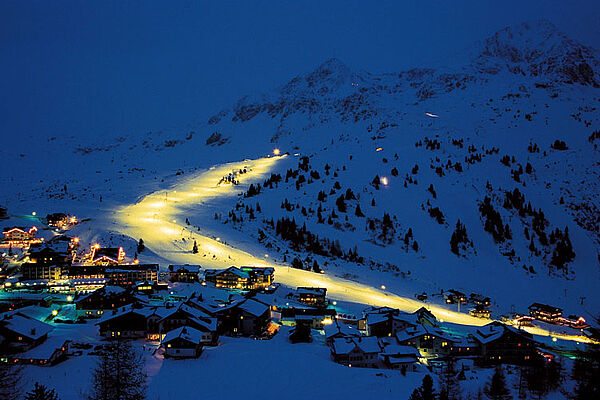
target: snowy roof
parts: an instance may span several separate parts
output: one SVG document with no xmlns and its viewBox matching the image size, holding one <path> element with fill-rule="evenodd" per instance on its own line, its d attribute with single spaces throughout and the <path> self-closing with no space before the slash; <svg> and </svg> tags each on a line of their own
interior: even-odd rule
<svg viewBox="0 0 600 400">
<path fill-rule="evenodd" d="M 39 345 L 31 349 L 13 356 L 13 358 L 29 359 L 40 360 L 47 360 L 51 358 L 54 353 L 62 348 L 68 341 L 64 336 L 49 336 L 48 339 Z"/>
<path fill-rule="evenodd" d="M 108 285 L 103 287 L 89 293 L 83 296 L 78 298 L 76 301 L 76 303 L 88 298 L 94 295 L 111 296 L 117 295 L 122 293 L 125 292 L 125 289 L 121 287 Z"/>
<path fill-rule="evenodd" d="M 336 320 L 333 324 L 325 325 L 323 329 L 325 333 L 326 338 L 328 339 L 338 334 L 349 336 L 361 336 L 360 332 L 355 328 L 351 326 L 341 323 Z"/>
<path fill-rule="evenodd" d="M 381 350 L 379 346 L 378 339 L 375 337 L 360 337 L 356 338 L 338 338 L 334 339 L 332 347 L 335 354 L 347 354 L 354 350 L 354 348 L 359 348 L 362 352 L 367 353 L 377 353 Z"/>
<path fill-rule="evenodd" d="M 325 295 L 327 290 L 326 288 L 314 287 L 298 287 L 296 291 L 297 294 L 300 295 L 310 294 L 317 295 Z"/>
<path fill-rule="evenodd" d="M 189 272 L 197 273 L 201 270 L 201 266 L 199 265 L 193 265 L 186 264 L 182 265 L 169 265 L 169 271 L 177 272 L 181 270 L 185 270 Z"/>
<path fill-rule="evenodd" d="M 388 314 L 380 313 L 371 313 L 366 316 L 366 321 L 367 325 L 375 325 L 383 322 L 388 320 L 389 319 L 389 315 Z"/>
<path fill-rule="evenodd" d="M 183 326 L 168 332 L 163 339 L 161 343 L 164 344 L 168 343 L 176 339 L 182 339 L 189 342 L 196 344 L 200 344 L 202 341 L 202 337 L 203 333 L 191 327 Z"/>
<path fill-rule="evenodd" d="M 252 299 L 249 299 L 239 304 L 239 308 L 251 315 L 259 317 L 269 310 L 269 306 L 257 301 Z"/>
<path fill-rule="evenodd" d="M 448 334 L 437 328 L 421 325 L 415 327 L 411 327 L 397 333 L 396 337 L 399 342 L 403 342 L 407 340 L 415 338 L 426 334 L 444 339 L 448 341 L 454 342 L 458 340 L 458 339 Z"/>
<path fill-rule="evenodd" d="M 410 313 L 400 312 L 397 310 L 390 309 L 389 311 L 385 312 L 374 312 L 366 314 L 366 321 L 368 325 L 375 325 L 386 321 L 390 319 L 409 323 L 410 324 L 415 325 L 419 324 L 419 319 L 418 315 L 414 313 Z"/>
<path fill-rule="evenodd" d="M 418 362 L 418 356 L 413 354 L 407 355 L 397 355 L 383 354 L 383 353 L 379 355 L 379 357 L 382 361 L 385 361 L 392 365 Z"/>
<path fill-rule="evenodd" d="M 397 344 L 392 343 L 387 345 L 383 347 L 382 354 L 393 356 L 412 356 L 419 357 L 419 352 L 415 347 Z"/>
<path fill-rule="evenodd" d="M 22 315 L 17 312 L 13 314 L 4 316 L 0 323 L 4 328 L 13 332 L 21 336 L 27 337 L 33 340 L 37 340 L 52 331 L 53 327 L 50 325 L 29 317 Z"/>
<path fill-rule="evenodd" d="M 532 337 L 529 333 L 522 331 L 510 326 L 503 324 L 499 322 L 495 321 L 477 329 L 473 336 L 479 343 L 485 344 L 496 340 L 502 337 L 505 332 L 509 331 L 527 338 Z"/>
<path fill-rule="evenodd" d="M 127 305 L 115 310 L 115 314 L 105 313 L 96 324 L 97 325 L 102 323 L 122 316 L 130 313 L 135 314 L 142 316 L 146 318 L 147 316 L 148 308 L 134 308 L 133 305 Z"/>
</svg>

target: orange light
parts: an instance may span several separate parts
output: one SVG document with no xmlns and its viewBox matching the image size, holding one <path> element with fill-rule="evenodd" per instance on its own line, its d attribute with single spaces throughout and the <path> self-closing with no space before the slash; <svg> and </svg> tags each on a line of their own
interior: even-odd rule
<svg viewBox="0 0 600 400">
<path fill-rule="evenodd" d="M 379 147 L 375 150 L 378 152 L 383 150 L 383 148 Z"/>
<path fill-rule="evenodd" d="M 273 151 L 273 154 L 277 156 L 278 155 L 280 154 L 280 150 L 277 148 L 276 147 Z"/>
</svg>

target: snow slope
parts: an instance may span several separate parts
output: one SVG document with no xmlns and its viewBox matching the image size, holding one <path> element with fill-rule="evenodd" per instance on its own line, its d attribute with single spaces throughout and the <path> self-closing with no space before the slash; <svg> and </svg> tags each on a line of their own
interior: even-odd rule
<svg viewBox="0 0 600 400">
<path fill-rule="evenodd" d="M 254 254 L 275 252 L 277 260 L 312 257 L 330 274 L 368 283 L 410 297 L 426 290 L 430 295 L 451 288 L 492 296 L 496 315 L 513 309 L 520 312 L 532 301 L 547 302 L 586 316 L 598 307 L 599 251 L 598 142 L 587 138 L 599 127 L 598 52 L 569 38 L 546 21 L 509 26 L 441 65 L 383 74 L 354 71 L 335 58 L 275 89 L 246 96 L 191 131 L 172 129 L 113 137 L 109 132 L 91 141 L 83 135 L 52 137 L 0 150 L 5 167 L 0 183 L 4 190 L 0 199 L 13 214 L 45 213 L 64 210 L 93 219 L 79 228 L 92 241 L 109 235 L 118 210 L 153 192 L 170 188 L 182 177 L 223 162 L 262 157 L 276 147 L 300 156 L 287 158 L 272 170 L 285 176 L 287 169 L 296 170 L 301 156 L 309 156 L 309 171 L 319 171 L 319 178 L 296 186 L 297 177 L 240 202 L 235 216 L 245 216 L 245 207 L 260 203 L 262 211 L 254 221 L 232 222 L 228 211 L 236 208 L 236 199 L 226 198 L 211 205 L 221 217 L 210 222 L 200 213 L 189 210 L 189 220 L 215 236 Z M 540 254 L 530 251 L 524 228 L 532 229 L 532 219 L 503 207 L 504 192 L 518 188 L 535 210 L 542 209 L 548 222 L 547 232 L 567 227 L 576 257 L 566 265 L 568 272 L 549 271 L 548 265 L 554 247 L 534 243 Z M 293 250 L 263 222 L 286 216 L 323 238 L 338 242 L 344 251 L 356 248 L 363 264 Z M 478 206 L 487 195 L 512 232 L 512 239 L 497 244 L 486 230 Z M 367 226 L 366 218 L 382 220 L 384 211 L 392 216 L 396 233 L 391 243 L 383 243 Z M 450 237 L 459 218 L 474 246 L 458 257 L 450 251 Z M 348 212 L 339 213 L 335 201 L 350 188 L 358 199 L 347 201 Z M 333 209 L 338 215 L 330 224 L 317 222 L 316 210 L 321 203 L 326 219 Z M 445 220 L 441 225 L 431 217 L 429 211 L 438 206 Z M 387 177 L 389 184 L 376 188 L 371 183 L 375 175 Z M 515 181 L 513 170 L 525 169 L 528 162 L 533 168 Z M 566 142 L 567 150 L 557 150 L 550 147 L 558 139 Z M 409 227 L 413 233 L 409 249 L 402 244 Z M 289 211 L 279 208 L 285 199 L 298 207 Z M 358 203 L 366 217 L 357 217 L 353 214 Z M 324 202 L 316 199 L 321 189 L 328 195 Z M 259 244 L 259 228 L 269 237 Z M 529 144 L 536 144 L 540 152 L 528 152 Z M 508 167 L 499 161 L 508 154 Z M 325 175 L 325 164 L 331 166 L 330 175 Z M 411 249 L 416 240 L 418 251 Z"/>
</svg>

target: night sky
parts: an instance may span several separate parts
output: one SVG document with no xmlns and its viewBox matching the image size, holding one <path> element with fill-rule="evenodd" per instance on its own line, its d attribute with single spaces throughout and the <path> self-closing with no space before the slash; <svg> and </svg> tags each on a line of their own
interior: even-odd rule
<svg viewBox="0 0 600 400">
<path fill-rule="evenodd" d="M 59 135 L 63 134 L 115 136 L 136 130 L 187 129 L 202 123 L 206 117 L 231 103 L 244 94 L 268 89 L 281 84 L 298 74 L 309 71 L 328 58 L 338 57 L 353 68 L 381 72 L 391 72 L 432 62 L 455 52 L 509 24 L 545 18 L 582 43 L 600 48 L 600 13 L 597 0 L 576 2 L 480 1 L 357 2 L 352 1 L 320 2 L 239 2 L 145 1 L 125 2 L 3 1 L 0 5 L 0 90 L 3 98 L 0 113 L 3 136 L 9 133 L 19 137 Z"/>
</svg>

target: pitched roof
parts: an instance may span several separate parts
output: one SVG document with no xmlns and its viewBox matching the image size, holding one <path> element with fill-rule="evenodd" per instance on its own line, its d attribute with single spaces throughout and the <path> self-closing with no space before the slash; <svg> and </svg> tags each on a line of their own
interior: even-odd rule
<svg viewBox="0 0 600 400">
<path fill-rule="evenodd" d="M 489 343 L 496 340 L 500 338 L 508 331 L 519 335 L 525 337 L 523 338 L 531 339 L 532 335 L 526 332 L 496 321 L 494 321 L 482 327 L 477 328 L 476 332 L 473 335 L 474 339 L 483 344 Z"/>
<path fill-rule="evenodd" d="M 399 342 L 403 342 L 407 340 L 422 336 L 423 335 L 428 335 L 438 337 L 446 340 L 452 342 L 460 340 L 446 333 L 440 329 L 428 326 L 420 325 L 414 327 L 410 327 L 404 330 L 397 333 L 396 337 Z"/>
<path fill-rule="evenodd" d="M 239 304 L 239 308 L 249 314 L 257 317 L 262 315 L 269 310 L 269 306 L 262 303 L 253 299 L 248 299 Z"/>
<path fill-rule="evenodd" d="M 202 337 L 203 333 L 196 329 L 188 326 L 183 326 L 168 332 L 163 339 L 161 343 L 164 344 L 168 343 L 176 339 L 180 339 L 196 344 L 200 344 L 202 341 Z"/>
<path fill-rule="evenodd" d="M 29 359 L 40 360 L 49 360 L 55 352 L 60 350 L 69 340 L 62 336 L 49 336 L 48 339 L 39 345 L 22 353 L 16 354 L 13 358 Z"/>
<path fill-rule="evenodd" d="M 354 338 L 345 337 L 334 339 L 332 349 L 335 354 L 347 354 L 351 352 L 356 348 L 360 349 L 363 353 L 377 353 L 381 351 L 378 341 L 377 337 L 362 337 Z"/>
<path fill-rule="evenodd" d="M 340 321 L 335 320 L 333 324 L 323 326 L 323 329 L 325 333 L 326 338 L 328 339 L 339 334 L 345 336 L 361 336 L 361 333 L 355 328 L 349 325 L 344 324 L 339 322 Z"/>
<path fill-rule="evenodd" d="M 53 326 L 37 320 L 18 313 L 18 312 L 11 314 L 5 314 L 2 320 L 0 320 L 0 324 L 6 329 L 11 331 L 19 335 L 35 340 L 39 339 L 53 330 Z"/>
<path fill-rule="evenodd" d="M 314 287 L 298 287 L 296 291 L 297 295 L 306 294 L 321 295 L 325 295 L 327 290 L 326 288 Z"/>
</svg>

